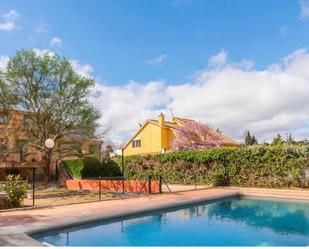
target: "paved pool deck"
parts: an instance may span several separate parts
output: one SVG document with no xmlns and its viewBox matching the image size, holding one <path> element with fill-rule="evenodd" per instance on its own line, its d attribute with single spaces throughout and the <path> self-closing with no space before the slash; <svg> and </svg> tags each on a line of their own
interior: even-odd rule
<svg viewBox="0 0 309 249">
<path fill-rule="evenodd" d="M 242 196 L 268 199 L 269 198 L 276 198 L 284 200 L 294 201 L 309 202 L 309 190 L 282 190 L 251 188 L 212 188 L 201 190 L 179 192 L 164 194 L 159 194 L 126 199 L 122 199 L 71 205 L 37 209 L 20 210 L 4 212 L 0 212 L 0 246 L 43 246 L 27 235 L 36 232 L 72 226 L 103 219 L 109 219 L 122 216 L 126 216 L 159 209 L 181 206 L 192 203 L 242 195 Z"/>
</svg>

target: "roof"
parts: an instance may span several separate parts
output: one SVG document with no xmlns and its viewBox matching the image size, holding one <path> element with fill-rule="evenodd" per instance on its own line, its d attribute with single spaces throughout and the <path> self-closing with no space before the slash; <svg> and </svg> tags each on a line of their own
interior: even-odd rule
<svg viewBox="0 0 309 249">
<path fill-rule="evenodd" d="M 176 130 L 179 130 L 181 126 L 181 124 L 185 124 L 187 122 L 194 122 L 198 123 L 195 120 L 191 119 L 177 117 L 173 117 L 173 118 L 172 122 L 165 122 L 166 127 Z M 220 136 L 222 139 L 224 145 L 237 145 L 241 144 L 237 141 L 209 127 L 210 131 L 210 133 L 214 135 L 215 136 Z M 154 121 L 158 122 L 155 120 L 154 120 Z"/>
<path fill-rule="evenodd" d="M 171 122 L 167 121 L 164 122 L 164 127 L 167 128 L 171 129 L 175 131 L 178 131 L 184 123 L 189 122 L 196 122 L 195 120 L 177 117 L 173 117 L 172 121 Z M 211 128 L 210 129 L 210 133 L 211 133 L 215 136 L 220 136 L 222 139 L 224 145 L 229 146 L 227 145 L 234 146 L 241 144 L 237 141 L 215 130 Z M 123 148 L 126 148 L 130 143 L 146 125 L 149 123 L 159 126 L 160 126 L 158 120 L 153 119 L 149 119 L 144 122 L 144 123 L 137 131 L 132 137 L 124 146 Z"/>
</svg>

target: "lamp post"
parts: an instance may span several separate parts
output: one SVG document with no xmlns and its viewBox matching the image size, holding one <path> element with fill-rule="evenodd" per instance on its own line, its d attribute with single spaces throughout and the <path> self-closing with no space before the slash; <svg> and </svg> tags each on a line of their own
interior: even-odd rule
<svg viewBox="0 0 309 249">
<path fill-rule="evenodd" d="M 45 146 L 47 149 L 47 155 L 46 166 L 49 172 L 48 174 L 50 174 L 50 167 L 51 159 L 52 149 L 54 148 L 55 144 L 53 139 L 48 138 L 48 139 L 45 140 Z"/>
<path fill-rule="evenodd" d="M 53 139 L 48 138 L 48 139 L 45 140 L 45 145 L 47 149 L 51 150 L 54 146 L 55 144 Z"/>
<path fill-rule="evenodd" d="M 122 161 L 122 175 L 124 178 L 124 150 L 122 147 L 121 151 Z"/>
<path fill-rule="evenodd" d="M 122 192 L 124 195 L 125 191 L 125 186 L 124 179 L 125 181 L 124 176 L 124 150 L 122 147 L 121 151 L 122 161 Z"/>
</svg>

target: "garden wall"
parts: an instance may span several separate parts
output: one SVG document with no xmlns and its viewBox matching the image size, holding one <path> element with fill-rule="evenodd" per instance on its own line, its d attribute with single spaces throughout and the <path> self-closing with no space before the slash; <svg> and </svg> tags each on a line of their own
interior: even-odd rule
<svg viewBox="0 0 309 249">
<path fill-rule="evenodd" d="M 123 183 L 124 185 L 125 192 L 136 192 L 149 193 L 149 186 L 148 181 L 145 185 L 145 181 L 131 180 L 132 181 L 113 180 L 100 180 L 101 182 L 101 190 L 104 191 L 118 192 L 122 192 L 123 188 Z M 91 180 L 83 179 L 81 180 L 67 180 L 66 183 L 66 187 L 70 190 L 84 190 L 99 191 L 99 180 Z M 160 190 L 159 181 L 151 181 L 151 193 L 159 193 Z"/>
</svg>

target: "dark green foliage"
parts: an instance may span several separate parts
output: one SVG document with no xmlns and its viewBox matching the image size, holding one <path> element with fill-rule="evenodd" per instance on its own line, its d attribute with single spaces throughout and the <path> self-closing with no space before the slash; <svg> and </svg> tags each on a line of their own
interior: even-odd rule
<svg viewBox="0 0 309 249">
<path fill-rule="evenodd" d="M 101 171 L 101 165 L 100 161 L 96 158 L 92 157 L 87 157 L 83 159 L 83 166 L 84 164 L 83 170 L 82 168 L 80 175 L 81 173 L 81 178 L 95 177 L 102 176 L 100 175 Z"/>
<path fill-rule="evenodd" d="M 107 177 L 120 176 L 121 176 L 121 172 L 119 167 L 117 163 L 114 161 L 110 159 L 107 159 L 103 161 L 101 165 L 101 176 Z"/>
<path fill-rule="evenodd" d="M 248 130 L 245 134 L 245 145 L 249 146 L 252 145 L 258 144 L 257 140 L 253 134 L 252 136 Z"/>
<path fill-rule="evenodd" d="M 63 165 L 69 169 L 69 170 L 72 174 L 74 178 L 81 178 L 100 177 L 98 176 L 105 177 L 109 177 L 120 176 L 121 174 L 120 168 L 116 162 L 109 159 L 104 160 L 102 163 L 96 158 L 92 157 L 87 157 L 83 159 L 79 159 L 67 160 L 63 162 Z"/>
<path fill-rule="evenodd" d="M 275 146 L 261 145 L 250 147 L 224 148 L 215 148 L 202 151 L 193 151 L 177 152 L 143 157 L 141 156 L 135 156 L 125 157 L 125 170 L 124 172 L 126 179 L 145 179 L 150 175 L 161 175 L 168 183 L 183 184 L 193 184 L 195 176 L 199 184 L 227 185 L 242 186 L 269 187 L 306 187 L 308 183 L 304 176 L 304 170 L 309 167 L 309 145 L 299 145 L 279 144 Z M 121 158 L 117 158 L 117 163 L 121 166 Z"/>
<path fill-rule="evenodd" d="M 274 138 L 272 142 L 272 145 L 279 145 L 283 143 L 283 140 L 280 134 L 277 134 L 277 137 Z"/>
</svg>

